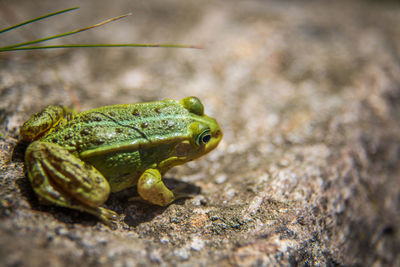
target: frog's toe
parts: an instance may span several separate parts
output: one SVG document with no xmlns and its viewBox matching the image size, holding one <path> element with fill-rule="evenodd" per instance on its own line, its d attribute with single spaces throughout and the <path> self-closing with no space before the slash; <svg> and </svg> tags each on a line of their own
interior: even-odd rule
<svg viewBox="0 0 400 267">
<path fill-rule="evenodd" d="M 102 207 L 98 207 L 97 210 L 97 214 L 96 214 L 102 221 L 104 223 L 107 225 L 111 225 L 113 223 L 111 222 L 115 222 L 119 219 L 119 215 L 115 212 L 111 210 Z"/>
</svg>

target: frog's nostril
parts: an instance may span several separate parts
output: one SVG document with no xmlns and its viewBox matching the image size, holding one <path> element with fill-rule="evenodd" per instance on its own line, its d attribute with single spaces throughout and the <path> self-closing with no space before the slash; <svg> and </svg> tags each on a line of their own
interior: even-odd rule
<svg viewBox="0 0 400 267">
<path fill-rule="evenodd" d="M 219 137 L 221 133 L 220 129 L 219 131 L 218 129 L 215 133 L 215 137 Z"/>
</svg>

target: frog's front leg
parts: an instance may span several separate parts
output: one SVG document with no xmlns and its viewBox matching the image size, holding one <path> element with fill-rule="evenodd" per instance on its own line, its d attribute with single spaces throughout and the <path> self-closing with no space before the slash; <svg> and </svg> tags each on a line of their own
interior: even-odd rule
<svg viewBox="0 0 400 267">
<path fill-rule="evenodd" d="M 168 189 L 163 183 L 161 173 L 156 169 L 147 169 L 140 177 L 137 186 L 138 193 L 143 199 L 153 204 L 161 206 L 166 206 L 174 201 L 175 199 L 173 192 Z"/>
<path fill-rule="evenodd" d="M 117 217 L 117 213 L 98 206 L 107 201 L 110 191 L 110 187 L 106 179 L 92 166 L 86 163 L 74 155 L 66 149 L 56 144 L 37 141 L 28 146 L 25 156 L 25 160 L 28 176 L 35 192 L 39 195 L 39 197 L 49 203 L 90 213 L 97 216 L 108 225 L 111 220 Z"/>
</svg>

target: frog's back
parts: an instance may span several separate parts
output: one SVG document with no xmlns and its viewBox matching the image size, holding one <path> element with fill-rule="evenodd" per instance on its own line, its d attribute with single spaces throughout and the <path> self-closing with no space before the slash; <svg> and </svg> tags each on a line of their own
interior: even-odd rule
<svg viewBox="0 0 400 267">
<path fill-rule="evenodd" d="M 141 147 L 166 140 L 179 138 L 183 138 L 189 134 L 187 126 L 191 119 L 188 111 L 177 100 L 164 100 L 154 102 L 134 104 L 124 104 L 101 107 L 82 112 L 78 114 L 64 125 L 60 125 L 60 127 L 42 139 L 45 141 L 56 143 L 72 151 L 79 153 L 96 149 L 98 150 L 104 147 L 118 146 L 120 144 L 136 144 Z"/>
</svg>

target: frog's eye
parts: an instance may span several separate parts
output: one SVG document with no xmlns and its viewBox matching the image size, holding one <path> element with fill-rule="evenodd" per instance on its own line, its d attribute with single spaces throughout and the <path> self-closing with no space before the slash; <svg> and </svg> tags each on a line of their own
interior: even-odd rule
<svg viewBox="0 0 400 267">
<path fill-rule="evenodd" d="M 196 144 L 200 146 L 201 145 L 207 144 L 211 139 L 212 136 L 211 135 L 210 129 L 208 129 L 204 130 L 201 134 L 200 133 L 196 139 Z"/>
<path fill-rule="evenodd" d="M 197 97 L 188 97 L 181 100 L 182 105 L 190 112 L 198 115 L 201 116 L 204 114 L 204 107 L 203 105 Z"/>
</svg>

